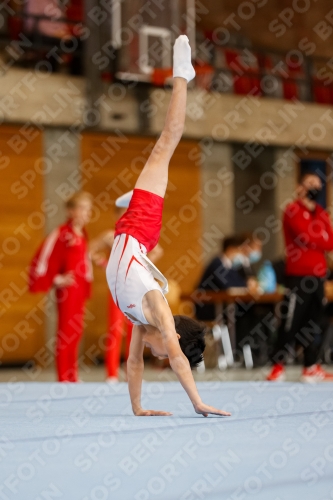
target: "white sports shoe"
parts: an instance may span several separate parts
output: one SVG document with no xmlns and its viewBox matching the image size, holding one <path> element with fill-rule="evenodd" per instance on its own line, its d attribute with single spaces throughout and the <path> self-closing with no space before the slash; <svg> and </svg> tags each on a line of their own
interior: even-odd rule
<svg viewBox="0 0 333 500">
<path fill-rule="evenodd" d="M 106 379 L 106 383 L 111 384 L 117 384 L 119 381 L 117 377 L 109 377 Z"/>
<path fill-rule="evenodd" d="M 329 382 L 333 382 L 333 374 L 324 370 L 320 364 L 315 364 L 315 365 L 308 367 L 304 367 L 300 378 L 301 382 L 308 383 Z"/>
</svg>

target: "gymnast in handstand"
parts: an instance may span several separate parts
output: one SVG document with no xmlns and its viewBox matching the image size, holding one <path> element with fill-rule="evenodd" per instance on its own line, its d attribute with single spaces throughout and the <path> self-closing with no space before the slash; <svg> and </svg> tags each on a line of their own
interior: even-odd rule
<svg viewBox="0 0 333 500">
<path fill-rule="evenodd" d="M 204 415 L 213 414 L 226 416 L 231 414 L 203 403 L 198 392 L 191 370 L 203 360 L 202 354 L 205 347 L 204 334 L 204 326 L 192 319 L 184 316 L 173 316 L 164 295 L 167 291 L 167 280 L 147 257 L 147 252 L 151 251 L 158 242 L 162 223 L 163 204 L 168 180 L 168 168 L 170 160 L 182 136 L 185 121 L 187 88 L 187 83 L 194 78 L 195 72 L 191 62 L 191 51 L 187 37 L 181 34 L 176 41 L 174 47 L 173 78 L 173 90 L 163 131 L 154 148 L 136 183 L 134 191 L 127 193 L 117 200 L 117 206 L 128 206 L 127 212 L 116 223 L 115 238 L 107 269 L 107 279 L 112 296 L 118 307 L 134 324 L 127 367 L 128 383 L 133 412 L 136 416 L 172 415 L 168 412 L 143 409 L 141 405 L 141 389 L 144 366 L 143 357 L 144 346 L 149 347 L 153 355 L 160 359 L 168 358 L 172 369 L 190 398 L 196 413 Z M 161 287 L 154 277 L 162 283 Z"/>
</svg>

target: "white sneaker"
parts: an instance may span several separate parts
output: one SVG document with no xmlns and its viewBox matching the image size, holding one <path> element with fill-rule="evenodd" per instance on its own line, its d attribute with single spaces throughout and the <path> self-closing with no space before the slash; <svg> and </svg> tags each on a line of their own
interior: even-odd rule
<svg viewBox="0 0 333 500">
<path fill-rule="evenodd" d="M 300 380 L 305 383 L 309 383 L 328 382 L 333 382 L 333 374 L 324 370 L 321 366 L 320 364 L 316 364 L 309 367 L 304 368 L 301 375 Z"/>
<path fill-rule="evenodd" d="M 106 379 L 106 383 L 112 384 L 116 384 L 119 383 L 118 377 L 109 377 Z"/>
</svg>

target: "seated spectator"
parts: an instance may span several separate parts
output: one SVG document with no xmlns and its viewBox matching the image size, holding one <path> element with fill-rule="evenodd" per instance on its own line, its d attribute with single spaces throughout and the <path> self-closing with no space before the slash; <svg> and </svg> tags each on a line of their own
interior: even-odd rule
<svg viewBox="0 0 333 500">
<path fill-rule="evenodd" d="M 244 263 L 239 271 L 247 282 L 247 286 L 249 289 L 250 293 L 255 294 L 259 293 L 259 286 L 255 270 L 254 271 L 253 265 L 257 264 L 261 260 L 262 256 L 262 241 L 256 236 L 251 232 L 246 232 L 241 235 L 243 239 L 242 249 L 245 255 L 244 259 Z"/>
<path fill-rule="evenodd" d="M 261 259 L 262 242 L 248 234 L 224 239 L 222 246 L 222 254 L 214 258 L 208 265 L 203 274 L 197 289 L 217 291 L 224 290 L 235 287 L 248 288 L 250 293 L 255 293 L 257 289 L 257 281 L 251 265 Z M 271 333 L 271 329 L 267 319 L 273 317 L 271 310 L 273 306 L 269 306 L 253 304 L 244 306 L 241 301 L 235 304 L 236 336 L 237 351 L 241 357 L 244 344 L 250 345 L 255 366 L 264 365 L 268 359 L 268 340 Z M 196 318 L 203 321 L 214 321 L 216 317 L 216 304 L 208 304 L 200 305 L 196 304 Z"/>
<path fill-rule="evenodd" d="M 239 271 L 242 267 L 245 261 L 245 255 L 242 246 L 244 241 L 242 237 L 236 236 L 232 236 L 224 239 L 222 243 L 222 251 L 221 255 L 215 257 L 208 265 L 204 271 L 197 289 L 216 291 L 225 290 L 234 287 L 247 287 L 246 279 Z M 211 321 L 215 319 L 215 304 L 196 305 L 196 315 L 199 320 L 207 321 Z"/>
<path fill-rule="evenodd" d="M 257 263 L 261 260 L 262 256 L 262 242 L 255 234 L 250 232 L 246 232 L 241 235 L 244 241 L 242 245 L 242 248 L 246 256 L 244 264 L 242 267 L 244 274 L 247 278 L 251 277 L 255 277 L 257 275 L 253 269 L 253 265 Z"/>
</svg>

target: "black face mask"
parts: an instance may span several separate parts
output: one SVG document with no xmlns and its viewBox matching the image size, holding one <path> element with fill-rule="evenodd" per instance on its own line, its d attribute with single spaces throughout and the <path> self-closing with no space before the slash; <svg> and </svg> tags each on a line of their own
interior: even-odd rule
<svg viewBox="0 0 333 500">
<path fill-rule="evenodd" d="M 309 189 L 307 192 L 306 196 L 309 200 L 316 201 L 318 198 L 321 192 L 321 190 L 315 189 Z"/>
</svg>

